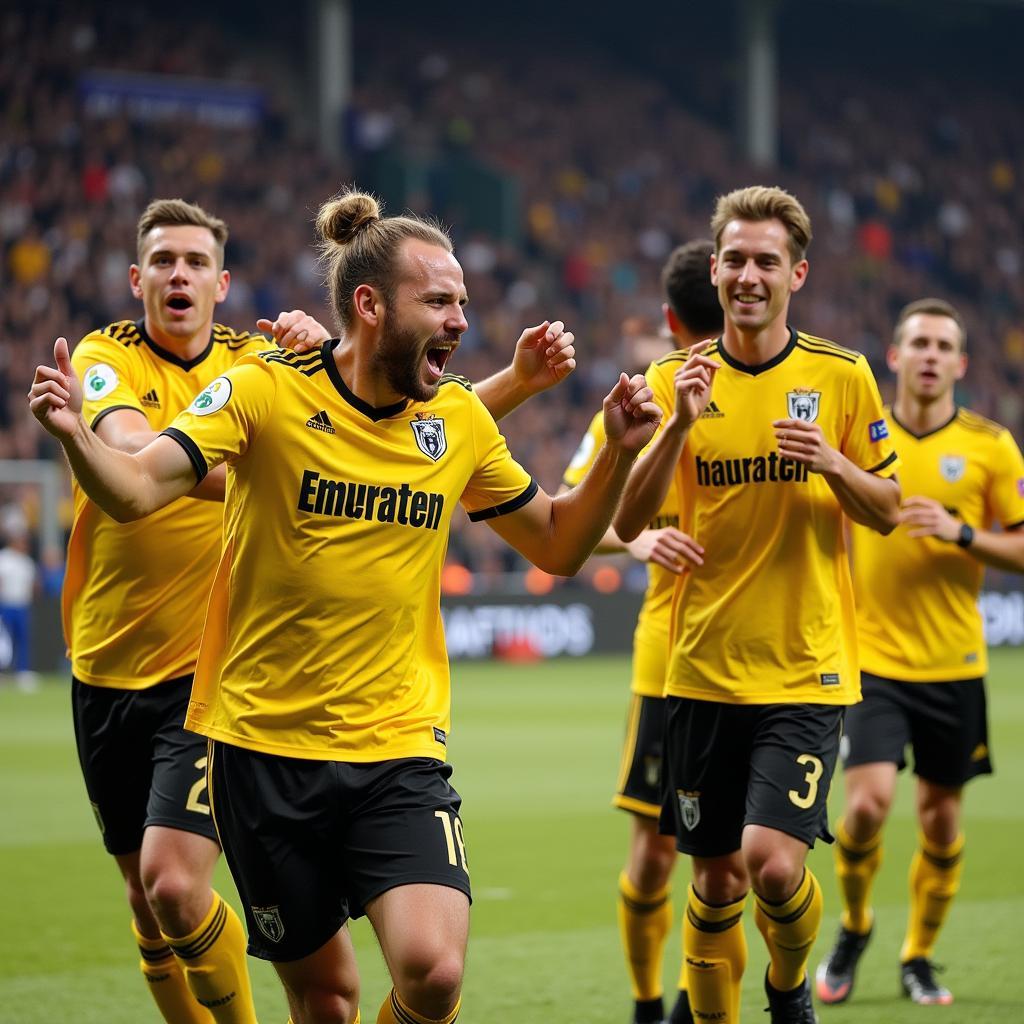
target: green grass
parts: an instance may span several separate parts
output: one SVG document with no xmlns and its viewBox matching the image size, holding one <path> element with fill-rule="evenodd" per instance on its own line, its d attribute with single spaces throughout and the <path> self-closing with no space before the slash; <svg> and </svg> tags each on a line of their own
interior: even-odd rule
<svg viewBox="0 0 1024 1024">
<path fill-rule="evenodd" d="M 521 666 L 455 665 L 454 782 L 461 793 L 475 897 L 462 1021 L 472 1024 L 622 1024 L 628 1017 L 628 992 L 615 923 L 615 881 L 625 853 L 627 818 L 610 808 L 626 701 L 626 660 L 608 658 Z M 5 1024 L 136 1024 L 159 1020 L 137 971 L 119 875 L 103 851 L 79 776 L 74 750 L 66 681 L 49 680 L 36 695 L 0 689 L 0 1020 Z M 1024 652 L 995 651 L 990 681 L 992 738 L 999 774 L 970 786 L 967 804 L 967 856 L 964 883 L 936 953 L 957 1000 L 951 1008 L 917 1008 L 898 997 L 896 962 L 905 920 L 907 867 L 914 842 L 910 780 L 904 780 L 887 835 L 885 861 L 876 886 L 877 931 L 859 974 L 856 998 L 850 1006 L 819 1009 L 823 1024 L 931 1022 L 1009 1023 L 1024 1018 L 1024 974 L 1018 966 L 1024 908 L 1020 850 L 1024 849 L 1024 689 Z M 364 921 L 353 926 L 363 977 L 363 1020 L 370 1024 L 389 985 L 372 934 Z M 764 947 L 748 913 L 750 961 L 745 981 L 744 1020 L 762 1021 Z M 287 1015 L 276 978 L 268 964 L 250 960 L 262 1024 L 284 1024 Z M 826 891 L 826 917 L 813 963 L 833 937 L 837 905 L 829 851 L 819 846 L 810 860 Z M 665 979 L 670 992 L 675 982 L 680 947 L 675 933 L 667 953 Z M 226 896 L 234 891 L 224 872 L 218 884 Z M 681 865 L 675 889 L 682 894 L 687 876 Z"/>
</svg>

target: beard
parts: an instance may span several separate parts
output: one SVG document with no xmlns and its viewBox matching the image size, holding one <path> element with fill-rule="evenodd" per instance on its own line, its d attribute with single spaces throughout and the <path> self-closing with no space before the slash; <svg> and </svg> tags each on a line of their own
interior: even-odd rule
<svg viewBox="0 0 1024 1024">
<path fill-rule="evenodd" d="M 460 339 L 442 331 L 433 336 L 425 347 L 416 331 L 406 328 L 400 321 L 387 323 L 374 353 L 373 370 L 382 376 L 394 391 L 416 402 L 427 402 L 437 394 L 437 384 L 427 383 L 422 379 L 420 366 L 429 347 Z"/>
</svg>

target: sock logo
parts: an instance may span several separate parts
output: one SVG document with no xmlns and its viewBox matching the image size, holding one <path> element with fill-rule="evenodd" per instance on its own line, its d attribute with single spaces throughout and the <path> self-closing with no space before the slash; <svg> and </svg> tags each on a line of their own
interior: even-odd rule
<svg viewBox="0 0 1024 1024">
<path fill-rule="evenodd" d="M 285 930 L 278 905 L 264 907 L 250 906 L 253 916 L 261 932 L 272 942 L 277 943 L 282 940 Z"/>
</svg>

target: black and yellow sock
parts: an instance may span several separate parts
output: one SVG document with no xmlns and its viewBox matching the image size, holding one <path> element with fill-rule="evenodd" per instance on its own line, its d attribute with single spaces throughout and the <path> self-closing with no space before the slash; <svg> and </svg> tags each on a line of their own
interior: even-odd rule
<svg viewBox="0 0 1024 1024">
<path fill-rule="evenodd" d="M 843 820 L 836 826 L 836 841 L 834 849 L 834 859 L 843 905 L 841 923 L 844 928 L 861 935 L 870 932 L 873 922 L 873 913 L 870 906 L 871 890 L 882 861 L 882 833 L 878 832 L 875 836 L 863 843 L 857 843 L 850 835 Z"/>
<path fill-rule="evenodd" d="M 685 955 L 686 985 L 694 1018 L 698 1020 L 713 1020 L 721 1024 L 734 1024 L 739 1018 L 740 986 L 747 959 L 747 948 L 742 919 L 746 895 L 727 905 L 714 905 L 703 902 L 691 883 L 688 890 L 688 900 L 683 926 L 683 947 Z"/>
<path fill-rule="evenodd" d="M 654 892 L 643 892 L 634 885 L 623 871 L 619 878 L 617 911 L 620 934 L 626 958 L 634 1000 L 645 1003 L 661 998 L 663 989 L 661 979 L 663 950 L 672 925 L 673 913 L 669 886 Z"/>
<path fill-rule="evenodd" d="M 217 1024 L 257 1024 L 246 960 L 246 942 L 243 928 L 235 912 L 215 891 L 212 904 L 202 923 L 189 935 L 177 938 L 163 935 L 181 965 L 188 986 L 199 1002 L 209 1010 Z"/>
<path fill-rule="evenodd" d="M 901 953 L 901 962 L 920 957 L 930 958 L 939 932 L 944 922 L 953 898 L 959 888 L 963 867 L 964 837 L 962 833 L 948 846 L 931 842 L 922 833 L 919 837 L 920 845 L 912 860 L 909 874 L 910 890 L 910 908 L 907 931 Z"/>
<path fill-rule="evenodd" d="M 806 964 L 819 929 L 823 910 L 823 901 L 820 887 L 811 871 L 805 867 L 803 877 L 795 892 L 785 902 L 774 904 L 756 895 L 755 921 L 765 940 L 770 956 L 768 980 L 773 988 L 782 992 L 791 991 L 802 983 L 806 974 Z"/>
<path fill-rule="evenodd" d="M 407 1006 L 399 996 L 393 988 L 378 1011 L 377 1024 L 454 1024 L 459 1014 L 461 1007 L 461 998 L 453 1009 L 446 1017 L 439 1019 L 428 1018 L 417 1013 Z"/>
<path fill-rule="evenodd" d="M 163 1019 L 170 1024 L 213 1024 L 213 1016 L 197 1002 L 187 985 L 183 974 L 175 957 L 163 938 L 150 939 L 142 935 L 133 920 L 132 931 L 141 955 L 140 968 Z"/>
</svg>

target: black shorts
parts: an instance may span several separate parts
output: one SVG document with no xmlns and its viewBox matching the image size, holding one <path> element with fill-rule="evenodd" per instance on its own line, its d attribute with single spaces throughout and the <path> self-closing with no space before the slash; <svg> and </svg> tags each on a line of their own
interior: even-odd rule
<svg viewBox="0 0 1024 1024">
<path fill-rule="evenodd" d="M 901 771 L 907 764 L 905 752 L 907 745 L 912 745 L 915 775 L 938 785 L 957 789 L 975 776 L 992 773 L 988 736 L 986 696 L 983 679 L 926 683 L 897 681 L 862 672 L 863 702 L 849 708 L 841 750 L 844 768 L 879 762 L 895 763 Z"/>
<path fill-rule="evenodd" d="M 350 918 L 362 916 L 369 901 L 389 889 L 405 884 L 426 883 L 456 888 L 471 897 L 458 793 L 450 785 L 451 766 L 431 758 L 408 758 L 372 763 L 352 763 L 271 756 L 215 741 L 210 744 L 210 793 L 224 852 L 245 909 L 251 955 L 276 962 L 297 960 L 319 949 Z"/>
<path fill-rule="evenodd" d="M 662 772 L 665 718 L 665 699 L 658 697 L 643 696 L 633 693 L 631 699 L 616 794 L 613 800 L 613 805 L 644 817 L 658 819 L 662 802 Z"/>
<path fill-rule="evenodd" d="M 836 762 L 845 707 L 812 704 L 738 705 L 667 696 L 666 702 L 665 761 L 665 791 L 660 820 L 661 832 L 675 834 L 679 851 L 701 857 L 723 856 L 740 850 L 743 828 L 753 823 L 791 834 L 812 848 L 817 838 L 832 842 L 828 829 L 827 798 Z"/>
<path fill-rule="evenodd" d="M 206 795 L 207 740 L 183 728 L 193 678 L 189 675 L 137 691 L 94 686 L 72 678 L 72 703 L 77 749 L 87 791 L 108 853 L 119 856 L 140 850 L 144 829 L 152 824 L 199 834 L 216 841 L 216 833 Z"/>
</svg>

